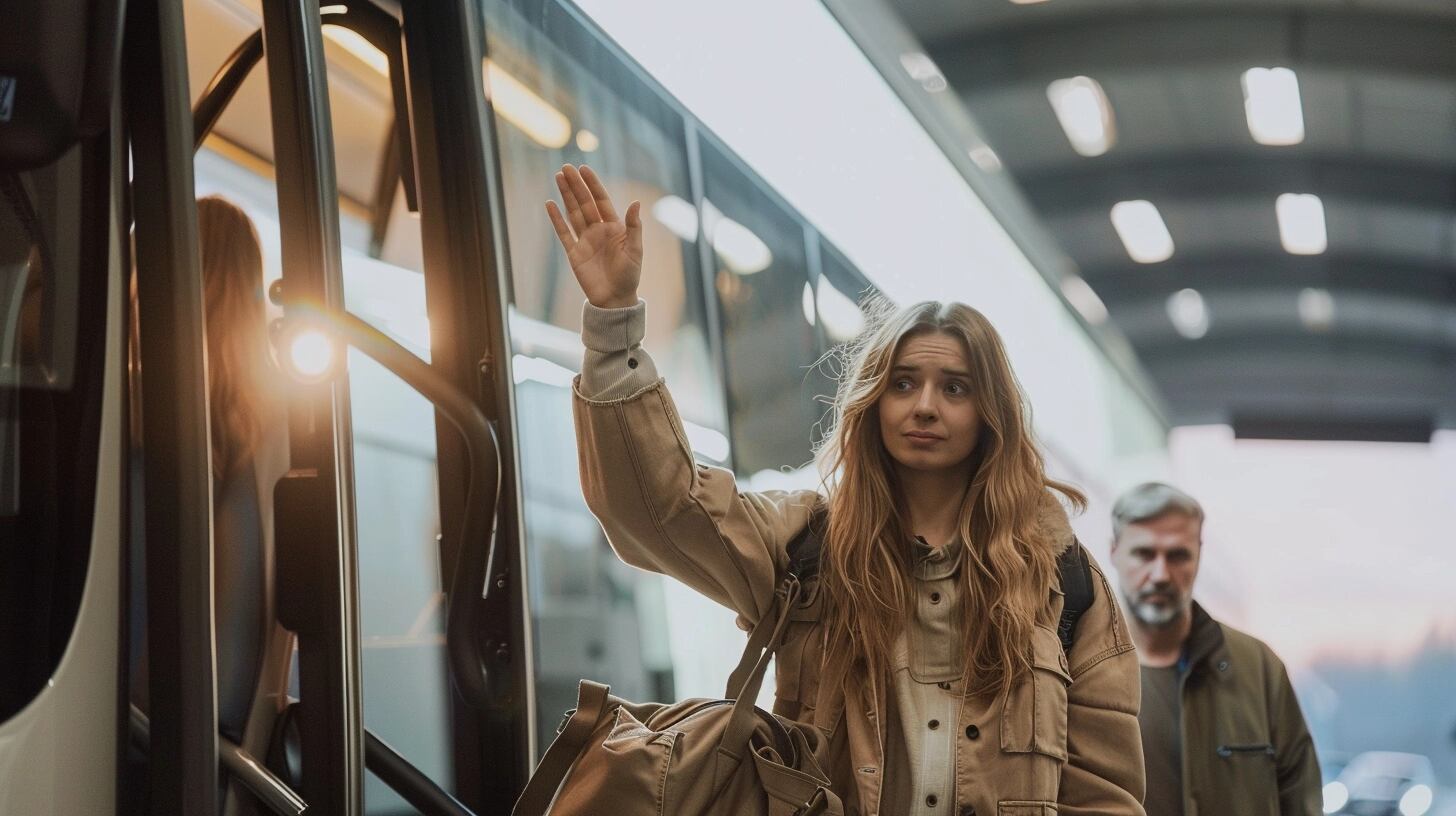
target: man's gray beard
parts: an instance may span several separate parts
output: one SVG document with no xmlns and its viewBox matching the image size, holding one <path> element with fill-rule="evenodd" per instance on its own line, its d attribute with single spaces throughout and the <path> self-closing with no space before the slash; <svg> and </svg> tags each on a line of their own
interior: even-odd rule
<svg viewBox="0 0 1456 816">
<path fill-rule="evenodd" d="M 1177 604 L 1169 606 L 1154 604 L 1149 602 L 1127 599 L 1127 604 L 1131 609 L 1134 615 L 1143 625 L 1153 628 L 1164 628 L 1172 625 L 1180 619 L 1186 610 L 1185 605 Z"/>
</svg>

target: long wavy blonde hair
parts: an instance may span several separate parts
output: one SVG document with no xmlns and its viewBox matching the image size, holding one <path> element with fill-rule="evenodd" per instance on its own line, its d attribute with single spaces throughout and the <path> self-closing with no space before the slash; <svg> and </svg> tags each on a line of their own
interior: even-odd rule
<svg viewBox="0 0 1456 816">
<path fill-rule="evenodd" d="M 278 420 L 272 413 L 279 410 L 277 373 L 272 361 L 267 330 L 263 285 L 264 273 L 260 241 L 252 221 L 243 210 L 222 197 L 210 196 L 197 200 L 199 238 L 205 312 L 212 457 L 214 475 L 223 477 L 256 452 L 269 422 Z"/>
<path fill-rule="evenodd" d="M 841 364 L 840 383 L 816 457 L 829 499 L 821 569 L 826 599 L 826 632 L 830 644 L 869 670 L 871 678 L 887 678 L 895 641 L 913 615 L 912 533 L 895 466 L 881 438 L 877 401 L 888 387 L 895 356 L 907 337 L 941 332 L 963 340 L 981 427 L 957 524 L 967 552 L 960 573 L 965 631 L 965 679 L 971 695 L 1003 690 L 1030 666 L 1029 646 L 1037 612 L 1045 606 L 1059 554 L 1035 533 L 1039 508 L 1050 486 L 1081 510 L 1086 498 L 1074 487 L 1049 479 L 1032 434 L 1030 411 L 997 331 L 979 311 L 960 303 L 924 302 L 901 308 L 876 298 L 863 304 L 870 320 L 859 336 L 834 354 Z"/>
</svg>

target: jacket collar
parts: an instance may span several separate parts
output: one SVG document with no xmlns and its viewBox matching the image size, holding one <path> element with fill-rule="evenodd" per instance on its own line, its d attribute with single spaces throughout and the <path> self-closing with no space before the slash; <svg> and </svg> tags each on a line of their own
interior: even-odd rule
<svg viewBox="0 0 1456 816">
<path fill-rule="evenodd" d="M 1195 670 L 1206 671 L 1216 675 L 1227 672 L 1230 668 L 1229 652 L 1222 626 L 1208 614 L 1200 604 L 1195 601 L 1191 605 L 1192 624 L 1185 646 L 1186 663 L 1190 671 Z"/>
</svg>

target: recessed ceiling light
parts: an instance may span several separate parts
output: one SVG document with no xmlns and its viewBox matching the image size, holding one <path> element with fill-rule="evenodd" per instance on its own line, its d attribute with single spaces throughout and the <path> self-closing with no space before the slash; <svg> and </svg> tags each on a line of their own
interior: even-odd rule
<svg viewBox="0 0 1456 816">
<path fill-rule="evenodd" d="M 1322 254 L 1327 248 L 1327 235 L 1324 211 L 1321 199 L 1317 195 L 1287 193 L 1279 196 L 1276 202 L 1276 212 L 1281 242 L 1285 250 L 1292 254 L 1303 255 Z"/>
<path fill-rule="evenodd" d="M 1105 154 L 1115 141 L 1115 128 L 1112 110 L 1104 90 L 1096 80 L 1083 76 L 1057 80 L 1049 84 L 1047 91 L 1048 99 L 1074 150 L 1081 155 L 1091 157 Z"/>
<path fill-rule="evenodd" d="M 1300 292 L 1298 300 L 1298 311 L 1301 321 L 1306 328 L 1315 332 L 1324 332 L 1332 328 L 1336 309 L 1334 298 L 1328 290 L 1323 288 L 1305 288 Z"/>
<path fill-rule="evenodd" d="M 969 149 L 968 156 L 984 171 L 993 172 L 1001 170 L 1004 166 L 998 155 L 990 146 L 983 143 Z"/>
<path fill-rule="evenodd" d="M 941 71 L 930 56 L 922 52 L 910 52 L 901 55 L 900 59 L 902 66 L 909 76 L 919 82 L 926 91 L 933 93 L 944 91 L 948 86 L 946 79 Z"/>
<path fill-rule="evenodd" d="M 1199 339 L 1207 334 L 1210 322 L 1204 299 L 1198 291 L 1190 288 L 1185 288 L 1168 297 L 1166 306 L 1168 315 L 1178 333 L 1187 339 Z"/>
<path fill-rule="evenodd" d="M 1158 210 L 1151 202 L 1143 200 L 1117 202 L 1111 209 L 1111 220 L 1129 255 L 1135 262 L 1149 264 L 1168 260 L 1174 252 L 1174 245 L 1170 234 Z"/>
<path fill-rule="evenodd" d="M 1275 146 L 1295 145 L 1303 141 L 1305 134 L 1299 86 L 1295 72 L 1288 68 L 1277 67 L 1273 68 L 1251 68 L 1242 74 L 1242 83 L 1248 127 L 1253 138 L 1260 144 Z"/>
</svg>

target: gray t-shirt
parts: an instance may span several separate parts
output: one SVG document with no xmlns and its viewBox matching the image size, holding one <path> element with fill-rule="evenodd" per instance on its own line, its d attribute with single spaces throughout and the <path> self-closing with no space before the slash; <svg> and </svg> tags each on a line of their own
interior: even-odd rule
<svg viewBox="0 0 1456 816">
<path fill-rule="evenodd" d="M 1143 666 L 1141 670 L 1142 704 L 1139 716 L 1145 761 L 1147 784 L 1145 809 L 1148 816 L 1182 816 L 1183 812 L 1180 676 L 1178 667 L 1155 668 Z"/>
</svg>

